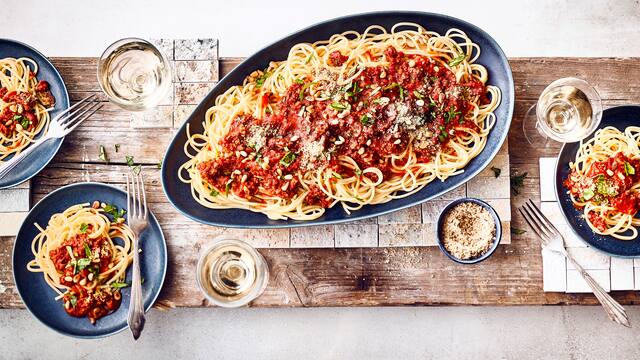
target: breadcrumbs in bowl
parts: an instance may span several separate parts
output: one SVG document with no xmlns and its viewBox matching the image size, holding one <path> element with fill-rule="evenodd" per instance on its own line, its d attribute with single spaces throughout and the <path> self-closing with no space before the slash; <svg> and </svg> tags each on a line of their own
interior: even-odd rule
<svg viewBox="0 0 640 360">
<path fill-rule="evenodd" d="M 439 247 L 449 258 L 457 262 L 467 264 L 479 262 L 489 257 L 496 250 L 501 238 L 501 229 L 500 220 L 494 209 L 484 201 L 472 198 L 463 198 L 454 201 L 447 205 L 440 214 L 436 228 Z"/>
</svg>

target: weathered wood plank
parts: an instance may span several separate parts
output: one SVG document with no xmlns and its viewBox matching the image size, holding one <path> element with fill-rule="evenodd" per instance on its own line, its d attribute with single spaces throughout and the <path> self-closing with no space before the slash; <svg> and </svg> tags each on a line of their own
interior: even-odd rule
<svg viewBox="0 0 640 360">
<path fill-rule="evenodd" d="M 446 258 L 435 248 L 406 247 L 396 248 L 296 249 L 261 249 L 270 266 L 271 280 L 265 294 L 253 302 L 252 306 L 344 306 L 468 304 L 481 305 L 584 304 L 597 304 L 595 296 L 587 294 L 544 293 L 542 289 L 542 261 L 539 242 L 530 231 L 520 235 L 514 235 L 511 244 L 501 246 L 491 258 L 476 266 L 457 265 Z M 52 164 L 33 180 L 33 202 L 62 185 L 80 181 L 95 180 L 122 185 L 123 156 L 128 153 L 144 164 L 151 206 L 165 230 L 169 247 L 169 270 L 161 298 L 170 300 L 178 306 L 209 306 L 195 286 L 194 270 L 199 252 L 225 230 L 196 224 L 176 212 L 164 199 L 155 165 L 162 156 L 174 130 L 166 129 L 132 132 L 128 128 L 129 118 L 110 104 L 100 110 L 100 115 L 84 124 L 79 131 L 66 139 L 61 151 Z M 510 61 L 515 78 L 517 99 L 514 119 L 509 136 L 511 173 L 529 172 L 520 195 L 511 195 L 511 207 L 515 210 L 527 197 L 539 202 L 539 181 L 538 158 L 542 156 L 555 156 L 561 147 L 556 144 L 548 148 L 529 146 L 522 136 L 521 125 L 522 116 L 547 84 L 561 76 L 579 76 L 596 85 L 604 99 L 605 106 L 640 102 L 640 85 L 629 83 L 628 79 L 640 76 L 640 59 L 597 59 L 546 58 L 542 59 L 514 59 Z M 89 93 L 99 91 L 95 77 L 95 59 L 54 58 L 66 81 L 73 99 L 78 99 Z M 21 307 L 21 302 L 15 291 L 11 273 L 11 254 L 13 238 L 0 238 L 0 286 L 0 308 Z M 286 238 L 279 231 L 269 232 L 241 233 L 258 241 L 282 241 Z M 640 298 L 635 292 L 616 292 L 612 295 L 624 304 L 639 304 Z M 100 142 L 108 148 L 111 164 L 103 164 L 97 159 Z M 222 59 L 219 74 L 226 75 L 240 59 Z M 528 229 L 519 214 L 512 210 L 512 227 Z M 422 216 L 430 216 L 432 210 L 422 208 Z M 115 154 L 114 143 L 121 144 L 120 152 Z M 375 219 L 363 224 L 379 226 Z"/>
</svg>

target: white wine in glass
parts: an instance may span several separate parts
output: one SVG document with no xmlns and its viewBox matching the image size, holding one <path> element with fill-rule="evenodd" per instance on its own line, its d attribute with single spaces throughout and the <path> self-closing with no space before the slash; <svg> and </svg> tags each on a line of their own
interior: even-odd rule
<svg viewBox="0 0 640 360">
<path fill-rule="evenodd" d="M 211 248 L 204 252 L 198 263 L 196 277 L 198 285 L 208 299 L 216 305 L 224 307 L 236 307 L 246 305 L 264 291 L 268 281 L 268 267 L 262 255 L 243 241 L 229 239 L 216 242 Z"/>
<path fill-rule="evenodd" d="M 120 39 L 108 47 L 99 59 L 98 70 L 98 79 L 101 88 L 112 102 L 127 110 L 134 111 L 143 111 L 157 106 L 166 96 L 171 86 L 172 78 L 170 63 L 158 49 L 146 40 L 134 38 Z"/>
<path fill-rule="evenodd" d="M 602 114 L 601 98 L 595 89 L 586 82 L 575 78 L 562 78 L 551 83 L 540 96 L 536 105 L 530 109 L 523 121 L 523 125 L 525 136 L 530 143 L 541 145 L 547 142 L 547 137 L 563 143 L 580 141 L 588 136 L 596 129 L 600 122 Z"/>
</svg>

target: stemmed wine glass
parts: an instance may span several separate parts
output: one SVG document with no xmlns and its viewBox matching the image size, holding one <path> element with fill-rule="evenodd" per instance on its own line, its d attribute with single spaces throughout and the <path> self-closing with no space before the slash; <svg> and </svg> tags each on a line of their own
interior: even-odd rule
<svg viewBox="0 0 640 360">
<path fill-rule="evenodd" d="M 540 96 L 536 104 L 528 110 L 523 120 L 523 129 L 525 137 L 530 144 L 545 147 L 550 145 L 550 139 L 563 143 L 580 141 L 590 135 L 599 125 L 602 115 L 602 101 L 596 89 L 585 81 L 577 78 L 568 77 L 556 80 L 546 87 Z"/>
</svg>

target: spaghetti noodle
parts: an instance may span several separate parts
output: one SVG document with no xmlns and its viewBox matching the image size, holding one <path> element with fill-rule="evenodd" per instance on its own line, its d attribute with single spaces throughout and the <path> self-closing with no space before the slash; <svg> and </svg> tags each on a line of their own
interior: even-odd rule
<svg viewBox="0 0 640 360">
<path fill-rule="evenodd" d="M 31 143 L 39 133 L 47 129 L 50 119 L 49 112 L 55 104 L 55 100 L 49 90 L 49 85 L 45 80 L 37 81 L 38 64 L 30 58 L 2 58 L 0 62 L 0 163 L 10 155 L 19 153 Z"/>
<path fill-rule="evenodd" d="M 88 317 L 92 323 L 114 311 L 119 307 L 121 300 L 120 288 L 128 286 L 124 281 L 126 269 L 132 260 L 132 242 L 134 235 L 129 227 L 123 221 L 123 209 L 113 222 L 105 213 L 112 206 L 108 205 L 101 206 L 96 202 L 91 206 L 84 204 L 74 205 L 63 212 L 53 215 L 45 229 L 35 223 L 40 232 L 32 241 L 32 251 L 35 258 L 26 265 L 29 271 L 43 273 L 46 282 L 58 295 L 56 299 L 62 298 L 65 310 L 68 314 L 78 317 Z"/>
<path fill-rule="evenodd" d="M 636 227 L 640 226 L 640 219 L 635 217 L 640 207 L 640 127 L 631 126 L 625 129 L 624 133 L 613 127 L 606 127 L 597 131 L 593 138 L 581 144 L 576 156 L 575 162 L 569 164 L 571 171 L 563 185 L 568 189 L 575 208 L 582 210 L 587 223 L 594 232 L 603 235 L 609 235 L 622 240 L 631 240 L 636 238 L 638 234 Z"/>
<path fill-rule="evenodd" d="M 496 120 L 493 112 L 500 102 L 500 89 L 487 85 L 488 74 L 486 68 L 475 62 L 480 54 L 480 47 L 471 41 L 464 32 L 453 28 L 442 35 L 412 23 L 398 23 L 389 32 L 381 26 L 371 26 L 362 33 L 350 31 L 332 36 L 329 40 L 293 45 L 286 61 L 272 62 L 265 71 L 255 71 L 239 86 L 233 86 L 217 98 L 214 105 L 206 113 L 203 133 L 191 134 L 187 126 L 188 139 L 184 150 L 190 159 L 180 167 L 179 176 L 182 181 L 191 185 L 192 195 L 199 204 L 211 208 L 240 208 L 263 213 L 273 219 L 309 220 L 321 216 L 326 209 L 340 203 L 347 213 L 368 204 L 376 204 L 411 195 L 435 179 L 444 180 L 463 171 L 463 167 L 483 150 L 489 133 Z"/>
</svg>

